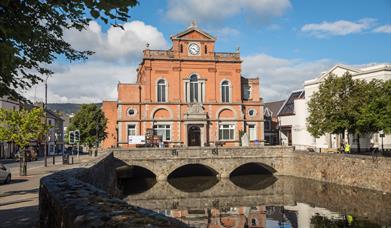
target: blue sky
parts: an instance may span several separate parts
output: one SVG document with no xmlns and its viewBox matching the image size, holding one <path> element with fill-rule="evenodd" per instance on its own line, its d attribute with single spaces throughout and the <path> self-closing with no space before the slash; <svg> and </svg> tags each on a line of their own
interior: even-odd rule
<svg viewBox="0 0 391 228">
<path fill-rule="evenodd" d="M 316 0 L 307 1 L 291 0 L 238 0 L 234 1 L 218 0 L 149 0 L 140 2 L 138 6 L 129 10 L 132 17 L 127 24 L 126 31 L 118 31 L 98 21 L 92 23 L 87 32 L 67 31 L 64 36 L 75 48 L 95 50 L 97 54 L 83 63 L 67 63 L 60 61 L 52 67 L 56 73 L 49 81 L 49 102 L 96 102 L 106 98 L 116 98 L 116 82 L 133 82 L 135 78 L 135 69 L 141 58 L 141 52 L 147 42 L 155 49 L 168 49 L 172 45 L 168 37 L 185 29 L 195 19 L 199 27 L 217 36 L 216 51 L 234 52 L 239 46 L 243 60 L 242 69 L 244 75 L 261 77 L 261 94 L 266 101 L 285 99 L 290 90 L 301 88 L 304 81 L 315 77 L 337 63 L 358 66 L 379 63 L 391 63 L 391 0 L 346 0 L 342 1 L 330 0 L 326 1 Z M 30 98 L 38 100 L 42 97 L 42 84 L 27 93 Z"/>
</svg>

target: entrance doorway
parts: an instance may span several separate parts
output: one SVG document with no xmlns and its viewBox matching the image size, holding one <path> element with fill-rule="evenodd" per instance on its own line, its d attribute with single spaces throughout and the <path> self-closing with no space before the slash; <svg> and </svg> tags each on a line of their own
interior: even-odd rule
<svg viewBox="0 0 391 228">
<path fill-rule="evenodd" d="M 201 146 L 201 131 L 199 126 L 193 125 L 188 128 L 188 146 Z"/>
</svg>

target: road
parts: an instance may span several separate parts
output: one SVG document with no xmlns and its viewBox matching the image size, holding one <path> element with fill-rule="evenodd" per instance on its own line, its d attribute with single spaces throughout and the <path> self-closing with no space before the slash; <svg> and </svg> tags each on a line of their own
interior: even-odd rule
<svg viewBox="0 0 391 228">
<path fill-rule="evenodd" d="M 12 160 L 3 160 L 5 161 L 0 160 L 0 163 L 3 163 L 6 167 L 10 169 L 13 174 L 19 170 L 20 163 L 18 161 Z M 37 161 L 33 161 L 27 162 L 27 169 L 34 169 L 42 167 L 44 167 L 44 159 L 43 157 L 39 157 Z M 57 155 L 56 157 L 55 155 L 55 164 L 62 164 L 62 157 L 61 155 Z M 47 164 L 48 166 L 52 166 L 53 164 L 53 158 L 52 156 L 48 156 L 47 160 Z M 72 157 L 74 158 L 74 162 L 77 162 L 77 156 L 75 155 Z M 70 163 L 71 161 L 71 155 L 70 157 Z"/>
<path fill-rule="evenodd" d="M 42 157 L 38 161 L 28 162 L 27 176 L 19 176 L 19 163 L 11 160 L 4 161 L 0 161 L 6 163 L 5 165 L 11 169 L 12 179 L 10 184 L 0 184 L 0 228 L 6 227 L 11 228 L 25 227 L 30 228 L 39 227 L 39 213 L 38 215 L 39 203 L 39 188 L 40 178 L 61 170 L 75 168 L 95 157 L 87 155 L 82 155 L 79 160 L 75 157 L 75 163 L 72 165 L 62 165 L 62 156 L 56 156 L 56 165 L 52 165 L 52 156 L 48 160 L 48 166 L 44 168 L 44 162 Z"/>
</svg>

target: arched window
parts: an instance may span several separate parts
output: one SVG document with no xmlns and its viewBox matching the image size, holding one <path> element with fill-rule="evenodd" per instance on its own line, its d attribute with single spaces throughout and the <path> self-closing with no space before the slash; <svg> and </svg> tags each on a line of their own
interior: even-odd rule
<svg viewBox="0 0 391 228">
<path fill-rule="evenodd" d="M 207 54 L 208 50 L 207 49 L 207 45 L 205 45 L 205 54 Z"/>
<path fill-rule="evenodd" d="M 221 85 L 221 96 L 222 96 L 221 98 L 222 102 L 229 102 L 230 100 L 230 88 L 229 88 L 230 86 L 228 81 L 223 81 Z"/>
<path fill-rule="evenodd" d="M 162 79 L 160 79 L 157 84 L 157 101 L 160 102 L 166 102 L 166 81 Z"/>
<path fill-rule="evenodd" d="M 180 44 L 180 53 L 183 53 L 183 46 L 184 45 Z"/>
<path fill-rule="evenodd" d="M 192 75 L 190 78 L 190 102 L 193 103 L 197 102 L 199 101 L 198 86 L 198 82 L 197 75 Z"/>
</svg>

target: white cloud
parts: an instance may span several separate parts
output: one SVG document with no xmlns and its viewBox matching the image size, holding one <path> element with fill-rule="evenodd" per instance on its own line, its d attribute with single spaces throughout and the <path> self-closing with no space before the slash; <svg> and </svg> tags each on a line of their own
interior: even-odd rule
<svg viewBox="0 0 391 228">
<path fill-rule="evenodd" d="M 55 102 L 62 103 L 72 102 L 73 103 L 79 103 L 100 102 L 104 99 L 111 98 L 116 98 L 117 92 L 117 84 L 119 81 L 126 82 L 135 82 L 136 76 L 136 67 L 110 63 L 99 61 L 90 61 L 80 64 L 71 64 L 66 66 L 67 70 L 55 73 L 53 76 L 48 79 L 48 102 L 51 103 Z M 44 97 L 44 84 L 40 84 L 35 86 L 25 94 L 30 101 L 43 101 Z M 59 67 L 65 66 L 61 64 Z"/>
<path fill-rule="evenodd" d="M 237 0 L 233 1 L 219 0 L 169 0 L 166 14 L 169 19 L 185 23 L 190 23 L 190 21 L 195 20 L 202 22 L 218 22 L 243 12 L 248 17 L 250 17 L 260 23 L 268 22 L 271 18 L 281 16 L 285 11 L 291 7 L 290 0 Z"/>
<path fill-rule="evenodd" d="M 306 32 L 312 35 L 320 38 L 330 36 L 342 36 L 355 33 L 359 33 L 364 31 L 372 27 L 376 20 L 371 18 L 364 18 L 356 22 L 349 21 L 345 20 L 341 20 L 333 22 L 329 22 L 325 21 L 321 23 L 317 24 L 305 24 L 301 29 L 302 32 Z"/>
<path fill-rule="evenodd" d="M 118 81 L 125 82 L 135 82 L 136 78 L 136 70 L 137 64 L 141 61 L 142 53 L 146 43 L 150 43 L 150 49 L 166 49 L 168 45 L 161 32 L 151 25 L 147 25 L 140 21 L 134 21 L 129 23 L 124 24 L 124 30 L 118 28 L 110 27 L 106 32 L 102 30 L 101 26 L 95 22 L 91 22 L 88 29 L 82 32 L 71 30 L 65 32 L 65 37 L 76 49 L 85 50 L 92 50 L 97 52 L 85 62 L 81 63 L 59 63 L 48 66 L 56 73 L 48 80 L 48 102 L 58 102 L 62 103 L 69 102 L 81 103 L 100 102 L 104 99 L 109 98 L 116 98 L 117 94 L 117 85 Z M 32 101 L 43 101 L 44 97 L 44 86 L 42 83 L 25 92 L 25 96 Z"/>
<path fill-rule="evenodd" d="M 321 72 L 327 70 L 333 66 L 336 63 L 327 59 L 322 59 L 314 61 L 306 61 L 298 59 L 290 59 L 278 58 L 264 54 L 260 54 L 244 57 L 243 58 L 242 70 L 245 76 L 260 76 L 260 86 L 261 96 L 267 101 L 271 101 L 283 99 L 286 99 L 290 92 L 294 90 L 303 88 L 304 81 L 307 80 L 312 79 L 319 76 Z"/>
<path fill-rule="evenodd" d="M 101 26 L 94 21 L 92 21 L 87 30 L 80 31 L 74 30 L 67 30 L 64 34 L 65 40 L 67 40 L 74 48 L 82 50 L 91 50 L 96 52 L 95 55 L 91 56 L 91 59 L 95 60 L 114 61 L 123 61 L 130 62 L 136 58 L 139 59 L 142 55 L 142 51 L 148 42 L 151 49 L 156 49 L 167 48 L 167 44 L 162 33 L 156 28 L 150 25 L 147 25 L 140 21 L 136 21 L 125 23 L 123 26 L 123 30 L 118 27 L 110 27 L 107 32 L 102 32 Z"/>
<path fill-rule="evenodd" d="M 380 26 L 374 29 L 373 31 L 379 33 L 386 33 L 391 34 L 391 24 L 386 25 Z"/>
</svg>

